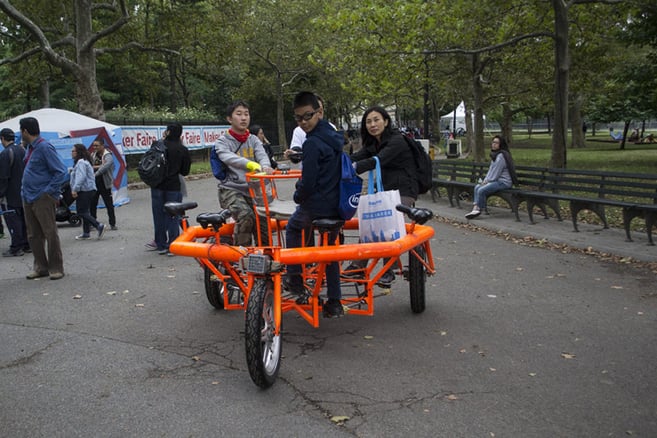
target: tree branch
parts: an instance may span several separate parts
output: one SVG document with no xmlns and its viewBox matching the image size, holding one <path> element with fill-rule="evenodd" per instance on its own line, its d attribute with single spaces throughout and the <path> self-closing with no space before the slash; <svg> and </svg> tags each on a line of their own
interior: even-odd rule
<svg viewBox="0 0 657 438">
<path fill-rule="evenodd" d="M 423 50 L 422 55 L 435 54 L 439 55 L 452 54 L 459 54 L 470 55 L 496 51 L 509 46 L 514 45 L 523 40 L 532 38 L 545 37 L 554 38 L 554 34 L 550 32 L 537 32 L 518 36 L 504 42 L 476 49 L 470 49 L 458 48 L 438 50 Z M 412 54 L 407 52 L 395 52 L 398 54 Z"/>
<path fill-rule="evenodd" d="M 65 57 L 60 55 L 54 51 L 46 36 L 36 24 L 11 5 L 7 0 L 0 0 L 0 9 L 4 12 L 11 18 L 23 26 L 36 40 L 41 50 L 51 63 L 69 72 L 75 76 L 79 76 L 80 67 L 76 64 Z"/>
<path fill-rule="evenodd" d="M 17 63 L 34 55 L 38 53 L 42 53 L 43 49 L 39 46 L 37 46 L 21 53 L 21 54 L 13 58 L 6 58 L 0 60 L 0 65 Z M 59 47 L 67 45 L 74 45 L 73 37 L 70 35 L 52 44 L 53 48 Z"/>
<path fill-rule="evenodd" d="M 180 52 L 175 50 L 163 48 L 159 48 L 147 47 L 140 43 L 136 42 L 131 42 L 121 47 L 115 48 L 98 48 L 94 49 L 95 54 L 118 53 L 123 52 L 132 49 L 136 49 L 147 52 L 157 52 L 164 53 L 177 56 L 180 56 Z"/>
<path fill-rule="evenodd" d="M 79 50 L 83 51 L 86 50 L 90 50 L 95 44 L 98 41 L 106 36 L 111 34 L 115 32 L 129 21 L 130 17 L 129 13 L 125 4 L 125 0 L 120 0 L 119 2 L 121 11 L 121 15 L 115 22 L 103 29 L 95 33 L 88 39 L 83 43 Z M 113 7 L 111 8 L 114 12 L 117 9 Z"/>
</svg>

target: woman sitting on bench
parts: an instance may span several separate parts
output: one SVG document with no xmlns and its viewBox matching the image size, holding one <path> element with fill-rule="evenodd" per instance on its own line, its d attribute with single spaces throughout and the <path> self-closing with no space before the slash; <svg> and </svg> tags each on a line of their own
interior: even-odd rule
<svg viewBox="0 0 657 438">
<path fill-rule="evenodd" d="M 473 210 L 469 213 L 465 215 L 466 219 L 473 219 L 480 215 L 482 210 L 486 208 L 487 197 L 492 194 L 501 190 L 511 188 L 513 184 L 517 182 L 514 163 L 510 153 L 508 145 L 505 139 L 500 134 L 493 137 L 491 145 L 491 164 L 484 180 L 475 186 L 474 191 L 474 203 Z"/>
</svg>

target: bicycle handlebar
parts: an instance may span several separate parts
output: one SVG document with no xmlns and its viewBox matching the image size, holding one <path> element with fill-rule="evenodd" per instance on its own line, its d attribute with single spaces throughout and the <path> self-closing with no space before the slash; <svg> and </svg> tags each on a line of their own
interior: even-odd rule
<svg viewBox="0 0 657 438">
<path fill-rule="evenodd" d="M 433 213 L 431 210 L 424 208 L 418 208 L 410 207 L 400 204 L 395 207 L 399 211 L 406 214 L 411 220 L 421 225 L 425 223 L 433 217 Z"/>
</svg>

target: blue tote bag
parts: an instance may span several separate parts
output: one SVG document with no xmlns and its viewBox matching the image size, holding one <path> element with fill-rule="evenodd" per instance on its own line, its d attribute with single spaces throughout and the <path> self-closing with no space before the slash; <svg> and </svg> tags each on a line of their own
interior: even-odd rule
<svg viewBox="0 0 657 438">
<path fill-rule="evenodd" d="M 340 217 L 345 220 L 351 219 L 356 213 L 362 188 L 362 180 L 356 173 L 352 165 L 352 161 L 346 153 L 342 151 L 341 164 L 340 197 L 339 210 Z"/>
</svg>

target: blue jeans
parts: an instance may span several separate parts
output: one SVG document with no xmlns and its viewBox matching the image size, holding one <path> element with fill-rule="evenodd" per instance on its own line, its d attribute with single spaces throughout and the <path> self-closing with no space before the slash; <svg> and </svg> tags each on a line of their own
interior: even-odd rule
<svg viewBox="0 0 657 438">
<path fill-rule="evenodd" d="M 495 181 L 494 182 L 490 182 L 484 185 L 478 184 L 475 186 L 474 193 L 474 203 L 480 210 L 484 210 L 486 206 L 487 197 L 492 194 L 496 192 L 511 187 L 506 184 Z"/>
<path fill-rule="evenodd" d="M 158 250 L 168 249 L 169 245 L 179 236 L 179 218 L 170 216 L 164 209 L 164 204 L 168 202 L 182 202 L 182 192 L 178 191 L 167 191 L 154 188 L 151 188 L 152 211 L 154 228 L 154 239 Z"/>
<path fill-rule="evenodd" d="M 312 231 L 312 221 L 320 217 L 305 209 L 299 205 L 288 221 L 286 228 L 286 240 L 288 248 L 297 248 L 302 246 L 302 230 L 308 236 Z M 341 299 L 339 265 L 336 261 L 327 265 L 326 270 L 327 292 L 328 298 Z M 287 271 L 289 277 L 301 275 L 302 270 L 301 265 L 287 265 Z M 330 242 L 334 242 L 339 234 L 337 230 L 329 234 Z"/>
<path fill-rule="evenodd" d="M 90 213 L 90 206 L 93 198 L 96 192 L 94 191 L 80 191 L 76 199 L 76 211 L 77 215 L 81 217 L 83 225 L 83 235 L 89 235 L 91 226 L 98 229 L 99 223 Z"/>
</svg>

